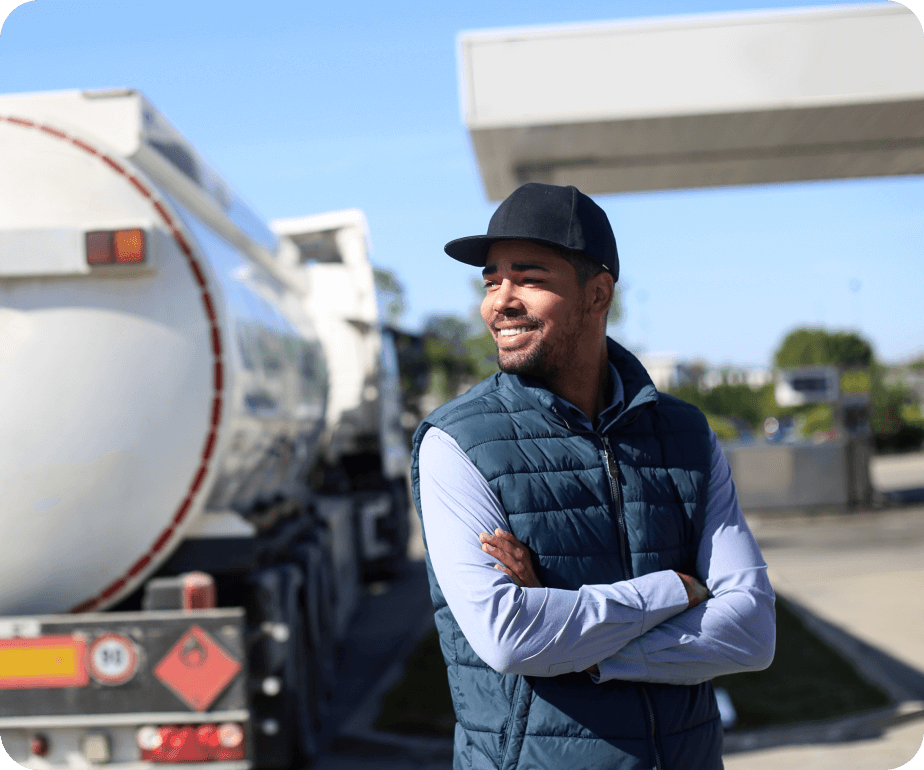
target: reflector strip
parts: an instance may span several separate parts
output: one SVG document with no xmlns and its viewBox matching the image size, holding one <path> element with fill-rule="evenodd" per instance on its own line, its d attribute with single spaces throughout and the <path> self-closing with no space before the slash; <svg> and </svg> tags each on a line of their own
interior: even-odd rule
<svg viewBox="0 0 924 770">
<path fill-rule="evenodd" d="M 18 639 L 0 640 L 0 689 L 50 688 L 84 686 L 89 682 L 85 659 L 86 641 L 67 636 L 49 636 L 35 639 Z"/>
</svg>

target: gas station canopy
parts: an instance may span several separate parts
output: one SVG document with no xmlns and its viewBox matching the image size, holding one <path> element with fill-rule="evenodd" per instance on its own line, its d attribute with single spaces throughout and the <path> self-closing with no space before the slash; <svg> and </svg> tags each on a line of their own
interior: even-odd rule
<svg viewBox="0 0 924 770">
<path fill-rule="evenodd" d="M 466 33 L 459 38 L 463 112 L 489 199 L 500 200 L 526 180 L 575 185 L 589 194 L 924 173 L 924 34 L 916 17 L 900 4 L 890 3 L 683 17 L 641 21 Z"/>
</svg>

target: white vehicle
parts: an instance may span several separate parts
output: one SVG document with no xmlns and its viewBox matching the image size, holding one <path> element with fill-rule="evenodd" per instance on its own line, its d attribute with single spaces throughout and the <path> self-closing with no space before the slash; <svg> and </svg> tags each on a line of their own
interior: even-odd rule
<svg viewBox="0 0 924 770">
<path fill-rule="evenodd" d="M 0 503 L 0 738 L 14 760 L 32 768 L 189 762 L 232 768 L 289 766 L 314 755 L 323 740 L 335 645 L 356 602 L 360 567 L 387 567 L 402 559 L 407 539 L 407 453 L 397 420 L 400 408 L 395 360 L 377 316 L 364 217 L 356 210 L 278 223 L 275 232 L 260 221 L 139 92 L 124 90 L 0 96 Z"/>
</svg>

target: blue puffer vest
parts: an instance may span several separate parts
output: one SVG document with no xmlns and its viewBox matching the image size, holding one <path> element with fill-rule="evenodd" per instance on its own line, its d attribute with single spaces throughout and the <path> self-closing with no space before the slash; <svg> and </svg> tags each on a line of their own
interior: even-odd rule
<svg viewBox="0 0 924 770">
<path fill-rule="evenodd" d="M 553 410 L 551 394 L 516 376 L 497 374 L 432 413 L 415 432 L 412 471 L 415 502 L 420 512 L 418 454 L 424 433 L 435 426 L 451 435 L 482 473 L 506 511 L 512 533 L 530 548 L 540 581 L 546 586 L 575 590 L 582 585 L 611 583 L 665 569 L 695 574 L 695 560 L 702 529 L 711 465 L 711 447 L 706 419 L 696 408 L 656 391 L 640 362 L 610 339 L 607 353 L 622 377 L 627 407 L 617 418 L 594 433 L 572 428 Z M 428 559 L 427 564 L 435 616 L 457 719 L 454 770 L 499 769 L 713 770 L 721 767 L 721 726 L 711 683 L 685 686 L 613 681 L 595 685 L 587 674 L 578 672 L 551 677 L 503 675 L 488 667 L 469 646 L 445 601 Z"/>
</svg>

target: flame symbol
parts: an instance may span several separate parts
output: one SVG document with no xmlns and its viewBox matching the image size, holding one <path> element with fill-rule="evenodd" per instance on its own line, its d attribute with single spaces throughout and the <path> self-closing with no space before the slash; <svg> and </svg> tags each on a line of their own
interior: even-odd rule
<svg viewBox="0 0 924 770">
<path fill-rule="evenodd" d="M 194 668 L 201 667 L 205 662 L 208 654 L 206 649 L 199 641 L 194 634 L 190 634 L 183 646 L 180 652 L 180 657 L 182 664 L 188 668 Z"/>
</svg>

